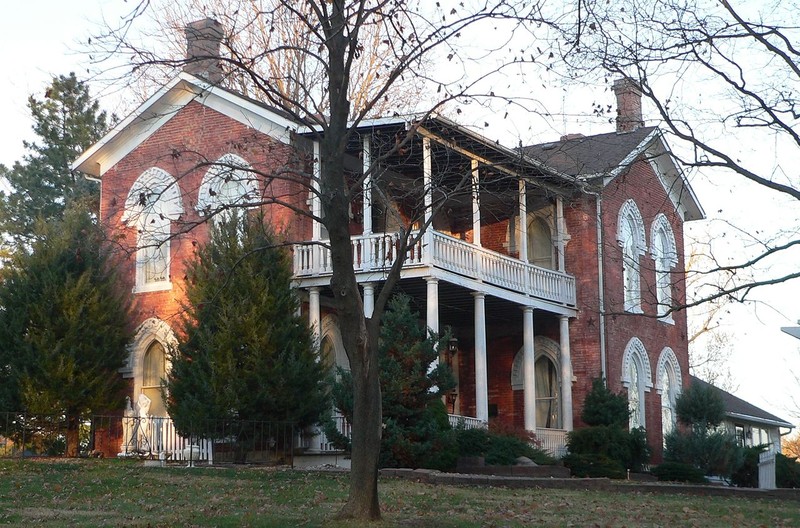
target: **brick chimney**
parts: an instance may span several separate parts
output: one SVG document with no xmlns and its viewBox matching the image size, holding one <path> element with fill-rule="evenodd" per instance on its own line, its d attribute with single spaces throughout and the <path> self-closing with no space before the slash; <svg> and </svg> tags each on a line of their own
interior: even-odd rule
<svg viewBox="0 0 800 528">
<path fill-rule="evenodd" d="M 613 87 L 617 100 L 617 133 L 631 132 L 645 125 L 642 116 L 642 103 L 641 105 L 642 94 L 638 85 L 633 80 L 626 78 L 614 80 Z"/>
<path fill-rule="evenodd" d="M 187 44 L 186 63 L 183 70 L 188 73 L 200 77 L 214 84 L 219 84 L 222 79 L 222 71 L 220 57 L 220 47 L 223 36 L 223 28 L 219 22 L 210 18 L 206 18 L 188 24 L 185 30 Z"/>
</svg>

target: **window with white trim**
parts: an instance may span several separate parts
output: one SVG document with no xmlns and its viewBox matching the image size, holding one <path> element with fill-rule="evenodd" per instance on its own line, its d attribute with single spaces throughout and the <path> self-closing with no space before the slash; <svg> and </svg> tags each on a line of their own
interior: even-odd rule
<svg viewBox="0 0 800 528">
<path fill-rule="evenodd" d="M 619 212 L 617 228 L 617 240 L 621 249 L 622 259 L 622 270 L 625 311 L 637 313 L 641 313 L 641 280 L 640 259 L 647 249 L 644 225 L 641 215 L 634 201 L 630 199 L 624 203 Z"/>
<path fill-rule="evenodd" d="M 629 341 L 623 354 L 622 371 L 622 382 L 628 393 L 628 400 L 630 413 L 629 424 L 630 429 L 646 427 L 645 402 L 645 393 L 650 391 L 652 387 L 652 377 L 648 355 L 644 346 L 638 338 L 634 337 Z"/>
<path fill-rule="evenodd" d="M 651 237 L 652 257 L 654 261 L 657 308 L 657 313 L 664 321 L 672 321 L 671 313 L 672 303 L 672 288 L 671 271 L 677 264 L 677 253 L 673 231 L 666 216 L 661 212 L 654 220 L 651 229 Z"/>
<path fill-rule="evenodd" d="M 172 287 L 170 275 L 170 252 L 171 222 L 178 219 L 183 212 L 179 187 L 173 177 L 164 170 L 155 167 L 144 171 L 134 183 L 128 193 L 121 221 L 130 227 L 135 227 L 137 232 L 136 277 L 134 293 L 169 289 Z"/>
</svg>

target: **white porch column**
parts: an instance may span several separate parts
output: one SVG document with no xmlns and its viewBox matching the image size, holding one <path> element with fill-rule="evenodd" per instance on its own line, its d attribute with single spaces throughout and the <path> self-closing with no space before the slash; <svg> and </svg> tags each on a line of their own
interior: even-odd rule
<svg viewBox="0 0 800 528">
<path fill-rule="evenodd" d="M 572 373 L 569 328 L 569 318 L 566 316 L 560 316 L 560 361 L 561 385 L 561 397 L 562 427 L 568 431 L 573 431 L 572 379 Z"/>
<path fill-rule="evenodd" d="M 475 332 L 475 380 L 476 416 L 480 421 L 488 422 L 488 387 L 487 354 L 485 315 L 485 293 L 481 292 L 473 292 L 474 300 L 475 318 L 474 322 Z"/>
<path fill-rule="evenodd" d="M 534 323 L 533 307 L 527 306 L 523 308 L 523 379 L 524 401 L 524 426 L 526 430 L 536 432 L 536 401 L 535 378 Z"/>
<path fill-rule="evenodd" d="M 481 245 L 481 224 L 480 201 L 480 184 L 479 177 L 478 160 L 471 160 L 472 176 L 472 209 L 473 231 L 473 243 L 480 247 Z"/>
<path fill-rule="evenodd" d="M 322 208 L 319 194 L 320 190 L 321 163 L 319 142 L 315 141 L 313 148 L 313 168 L 311 198 L 310 204 L 312 216 L 312 241 L 317 242 L 321 240 L 321 236 L 322 224 L 315 219 L 322 217 Z M 322 249 L 318 243 L 312 244 L 312 269 L 317 273 L 321 267 L 321 253 Z"/>
<path fill-rule="evenodd" d="M 372 202 L 371 189 L 372 183 L 371 162 L 371 151 L 370 136 L 365 136 L 362 140 L 362 171 L 364 178 L 362 183 L 363 199 L 362 211 L 363 235 L 367 236 L 372 235 L 373 230 L 372 219 Z M 364 269 L 371 269 L 373 260 L 372 254 L 373 250 L 372 243 L 368 240 L 364 240 L 361 250 L 362 265 Z M 365 301 L 366 299 L 366 289 L 365 291 Z"/>
<path fill-rule="evenodd" d="M 557 237 L 558 271 L 565 272 L 565 238 L 566 232 L 564 218 L 563 202 L 562 197 L 558 196 L 556 200 L 556 223 Z"/>
<path fill-rule="evenodd" d="M 438 284 L 439 280 L 437 278 L 429 277 L 426 280 L 427 287 L 426 308 L 426 324 L 430 332 L 432 332 L 437 338 L 439 335 L 439 316 L 438 293 Z M 429 372 L 438 367 L 439 360 L 438 358 L 430 364 Z"/>
<path fill-rule="evenodd" d="M 363 302 L 364 312 L 365 318 L 370 319 L 372 316 L 374 309 L 374 284 L 369 282 L 363 284 Z"/>
<path fill-rule="evenodd" d="M 519 238 L 518 242 L 519 254 L 519 259 L 527 263 L 528 261 L 528 247 L 527 224 L 527 203 L 526 184 L 524 179 L 520 177 L 519 184 Z"/>
<path fill-rule="evenodd" d="M 316 287 L 311 287 L 309 290 L 309 326 L 312 332 L 312 335 L 315 345 L 319 346 L 321 339 L 320 330 L 321 332 L 320 296 L 320 288 Z"/>
<path fill-rule="evenodd" d="M 432 213 L 432 155 L 430 138 L 423 138 L 423 180 L 424 202 L 424 224 L 427 228 L 423 237 L 423 258 L 425 262 L 430 263 L 432 258 L 433 242 L 431 219 Z"/>
</svg>

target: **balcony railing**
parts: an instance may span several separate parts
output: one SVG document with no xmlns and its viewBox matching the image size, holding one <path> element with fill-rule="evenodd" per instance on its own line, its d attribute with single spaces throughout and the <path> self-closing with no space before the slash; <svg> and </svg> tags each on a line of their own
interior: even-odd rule
<svg viewBox="0 0 800 528">
<path fill-rule="evenodd" d="M 567 431 L 559 429 L 536 428 L 536 438 L 540 443 L 540 447 L 552 456 L 556 458 L 561 458 L 567 454 L 566 439 Z"/>
<path fill-rule="evenodd" d="M 572 306 L 576 303 L 575 278 L 564 273 L 538 267 L 500 253 L 482 248 L 432 230 L 430 234 L 431 245 L 430 249 L 419 242 L 408 248 L 404 269 L 429 265 L 512 291 L 525 293 L 540 298 Z M 358 235 L 352 237 L 354 268 L 357 272 L 384 271 L 393 266 L 398 254 L 399 234 L 388 234 Z M 296 277 L 323 276 L 333 274 L 330 251 L 322 242 L 308 242 L 294 246 L 294 273 Z"/>
</svg>

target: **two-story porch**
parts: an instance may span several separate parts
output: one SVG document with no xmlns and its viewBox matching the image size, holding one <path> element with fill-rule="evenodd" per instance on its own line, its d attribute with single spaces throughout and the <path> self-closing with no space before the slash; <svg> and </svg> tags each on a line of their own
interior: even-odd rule
<svg viewBox="0 0 800 528">
<path fill-rule="evenodd" d="M 575 278 L 567 273 L 563 249 L 569 238 L 564 226 L 562 197 L 573 192 L 569 181 L 545 171 L 534 161 L 439 117 L 417 122 L 387 120 L 366 124 L 353 142 L 347 178 L 354 186 L 351 215 L 353 268 L 363 289 L 365 314 L 371 316 L 374 297 L 392 265 L 404 254 L 399 289 L 411 297 L 433 333 L 449 327 L 457 338 L 439 358 L 450 363 L 460 385 L 455 393 L 447 396 L 448 412 L 485 423 L 494 418 L 559 440 L 572 427 L 571 368 L 569 348 L 569 317 L 575 316 Z M 345 355 L 338 348 L 328 286 L 333 272 L 319 196 L 313 191 L 308 204 L 315 217 L 308 241 L 294 246 L 294 273 L 297 286 L 307 295 L 309 319 L 323 346 L 334 350 L 341 363 Z M 319 169 L 319 151 L 315 148 L 315 174 Z"/>
</svg>

